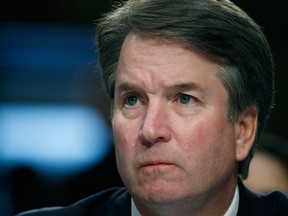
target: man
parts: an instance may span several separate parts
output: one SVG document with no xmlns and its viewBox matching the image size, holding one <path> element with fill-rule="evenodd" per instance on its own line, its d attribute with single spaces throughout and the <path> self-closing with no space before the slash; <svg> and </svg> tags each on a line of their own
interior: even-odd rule
<svg viewBox="0 0 288 216">
<path fill-rule="evenodd" d="M 98 47 L 100 56 L 99 60 L 106 90 L 111 100 L 112 110 L 112 117 L 117 165 L 119 173 L 127 189 L 123 188 L 111 189 L 94 195 L 70 206 L 33 211 L 23 215 L 151 215 L 288 215 L 288 200 L 283 194 L 276 192 L 266 196 L 255 194 L 246 189 L 241 181 L 247 177 L 247 171 L 253 154 L 254 142 L 261 134 L 273 101 L 273 62 L 268 44 L 259 26 L 245 13 L 228 0 L 130 0 L 104 16 L 98 25 Z"/>
</svg>

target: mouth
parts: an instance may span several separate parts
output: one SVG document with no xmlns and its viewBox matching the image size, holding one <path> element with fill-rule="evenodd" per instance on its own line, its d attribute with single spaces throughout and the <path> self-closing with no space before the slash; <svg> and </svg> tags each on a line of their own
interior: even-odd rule
<svg viewBox="0 0 288 216">
<path fill-rule="evenodd" d="M 161 175 L 162 176 L 168 174 L 170 175 L 172 171 L 175 167 L 175 165 L 169 162 L 165 161 L 148 161 L 146 162 L 141 164 L 139 170 L 143 175 L 147 177 L 148 176 L 157 176 Z"/>
<path fill-rule="evenodd" d="M 162 179 L 167 177 L 170 176 L 169 178 L 178 172 L 179 171 L 177 171 L 179 167 L 173 162 L 168 160 L 159 160 L 155 159 L 157 160 L 146 160 L 139 164 L 138 171 L 141 178 L 146 179 L 152 177 L 152 179 Z"/>
<path fill-rule="evenodd" d="M 148 161 L 143 163 L 139 166 L 142 168 L 149 167 L 159 167 L 172 166 L 173 164 L 169 162 L 165 161 Z"/>
</svg>

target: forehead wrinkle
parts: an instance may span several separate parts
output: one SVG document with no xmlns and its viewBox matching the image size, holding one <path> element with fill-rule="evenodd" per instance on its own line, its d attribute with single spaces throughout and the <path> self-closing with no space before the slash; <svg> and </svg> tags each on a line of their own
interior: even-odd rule
<svg viewBox="0 0 288 216">
<path fill-rule="evenodd" d="M 123 82 L 121 83 L 117 86 L 115 88 L 119 93 L 120 95 L 122 91 L 123 92 L 130 92 L 139 91 L 143 92 L 141 91 L 147 91 L 144 89 L 146 88 L 142 86 L 137 84 L 138 83 L 128 82 Z"/>
</svg>

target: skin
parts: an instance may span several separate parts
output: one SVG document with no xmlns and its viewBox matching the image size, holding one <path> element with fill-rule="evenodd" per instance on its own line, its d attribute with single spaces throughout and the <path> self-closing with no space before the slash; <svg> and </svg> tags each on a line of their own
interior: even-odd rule
<svg viewBox="0 0 288 216">
<path fill-rule="evenodd" d="M 194 50 L 164 40 L 149 38 L 131 33 L 126 38 L 122 46 L 117 70 L 113 118 L 112 121 L 114 133 L 117 166 L 121 177 L 133 198 L 138 209 L 142 215 L 202 215 L 223 215 L 231 203 L 235 190 L 238 175 L 237 170 L 238 161 L 243 160 L 247 155 L 253 143 L 257 122 L 257 109 L 251 108 L 236 122 L 229 122 L 227 118 L 227 108 L 228 93 L 217 76 L 218 65 L 212 60 L 205 57 Z"/>
</svg>

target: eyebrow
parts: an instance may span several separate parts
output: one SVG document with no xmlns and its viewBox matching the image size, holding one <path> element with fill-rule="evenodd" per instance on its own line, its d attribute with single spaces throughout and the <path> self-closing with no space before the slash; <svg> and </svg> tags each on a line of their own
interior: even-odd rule
<svg viewBox="0 0 288 216">
<path fill-rule="evenodd" d="M 120 92 L 123 91 L 130 91 L 134 89 L 135 89 L 135 85 L 125 82 L 126 83 L 121 83 L 117 88 Z"/>
<path fill-rule="evenodd" d="M 193 82 L 190 82 L 186 83 L 181 83 L 169 86 L 167 88 L 172 90 L 185 91 L 190 91 L 192 90 L 201 92 L 206 90 L 208 89 L 201 86 L 200 85 L 200 84 Z M 138 87 L 137 86 L 131 83 L 130 83 L 124 82 L 126 83 L 122 83 L 117 87 L 119 91 L 131 91 Z"/>
<path fill-rule="evenodd" d="M 175 89 L 181 91 L 188 91 L 190 90 L 199 91 L 201 92 L 206 90 L 208 89 L 201 86 L 200 85 L 200 84 L 193 82 L 189 82 L 187 83 L 182 83 L 170 86 L 169 88 L 171 89 Z"/>
</svg>

